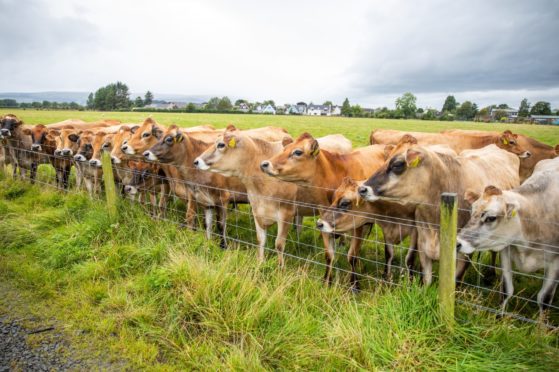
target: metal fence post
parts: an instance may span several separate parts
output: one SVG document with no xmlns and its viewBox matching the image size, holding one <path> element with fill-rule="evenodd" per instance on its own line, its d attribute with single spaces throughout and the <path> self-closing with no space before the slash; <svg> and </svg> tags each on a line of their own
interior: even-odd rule
<svg viewBox="0 0 559 372">
<path fill-rule="evenodd" d="M 102 162 L 103 176 L 107 206 L 108 211 L 111 218 L 116 218 L 117 214 L 117 197 L 112 166 L 111 157 L 109 153 L 103 150 L 102 157 Z"/>
<path fill-rule="evenodd" d="M 440 248 L 439 277 L 439 285 L 438 289 L 439 299 L 439 305 L 442 317 L 450 328 L 454 323 L 455 295 L 456 247 L 457 223 L 457 193 L 444 193 L 441 195 L 440 214 L 440 232 L 439 236 Z"/>
</svg>

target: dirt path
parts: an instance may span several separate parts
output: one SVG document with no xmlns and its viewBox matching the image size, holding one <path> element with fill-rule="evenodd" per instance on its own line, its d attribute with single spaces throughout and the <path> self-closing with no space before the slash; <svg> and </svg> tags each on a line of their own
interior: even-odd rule
<svg viewBox="0 0 559 372">
<path fill-rule="evenodd" d="M 34 307 L 32 300 L 21 295 L 6 283 L 0 282 L 0 372 L 9 371 L 93 370 L 126 370 L 126 364 L 122 362 L 111 360 L 103 350 L 97 350 L 87 342 L 87 333 L 79 330 L 71 332 L 68 327 L 59 321 L 41 316 Z"/>
</svg>

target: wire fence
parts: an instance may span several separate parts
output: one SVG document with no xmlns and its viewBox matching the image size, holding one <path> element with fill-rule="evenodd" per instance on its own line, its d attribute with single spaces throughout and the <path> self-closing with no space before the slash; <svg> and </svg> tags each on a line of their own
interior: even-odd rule
<svg viewBox="0 0 559 372">
<path fill-rule="evenodd" d="M 260 260 L 267 252 L 267 259 L 277 258 L 279 264 L 300 265 L 318 275 L 322 270 L 327 281 L 361 293 L 373 293 L 378 286 L 406 286 L 412 281 L 425 279 L 429 274 L 417 243 L 417 232 L 438 234 L 440 226 L 439 221 L 417 221 L 413 214 L 391 213 L 381 214 L 364 202 L 357 202 L 350 208 L 343 210 L 334 206 L 318 205 L 301 200 L 278 197 L 272 192 L 257 194 L 245 190 L 231 189 L 211 184 L 197 183 L 166 173 L 157 163 L 131 163 L 124 161 L 120 164 L 112 164 L 117 191 L 123 197 L 139 205 L 153 218 L 174 223 L 179 228 L 188 227 L 205 234 L 226 248 L 251 249 Z M 461 306 L 497 314 L 524 322 L 538 323 L 546 327 L 555 328 L 559 326 L 559 304 L 552 299 L 543 314 L 539 312 L 537 295 L 548 274 L 545 269 L 527 273 L 512 268 L 514 293 L 502 289 L 500 257 L 487 252 L 469 256 L 457 255 L 456 264 L 458 273 L 462 267 L 468 269 L 457 278 L 456 302 Z M 39 151 L 33 151 L 14 141 L 2 141 L 7 160 L 16 152 L 23 170 L 17 177 L 36 184 L 65 192 L 89 192 L 94 199 L 102 197 L 103 180 L 101 168 L 86 161 L 77 163 L 73 158 L 59 155 L 44 146 Z M 548 260 L 557 259 L 558 246 L 528 242 L 520 246 Z M 325 232 L 317 229 L 317 221 L 327 216 L 327 220 L 347 227 L 346 231 Z M 60 172 L 69 172 L 69 168 L 54 170 L 62 160 L 73 165 L 67 186 L 60 182 Z M 434 261 L 432 271 L 432 280 L 436 283 L 439 279 L 438 263 Z M 177 167 L 181 172 L 200 171 L 187 165 Z M 256 179 L 272 180 L 263 173 L 250 176 Z M 425 207 L 439 209 L 439 203 L 421 203 Z M 559 277 L 551 279 L 553 285 L 558 286 Z M 334 190 L 316 187 L 316 192 Z M 558 221 L 537 221 L 557 225 Z M 506 308 L 501 306 L 503 298 L 507 298 Z M 459 213 L 470 213 L 466 210 L 458 209 Z M 496 243 L 502 237 L 494 236 Z"/>
</svg>

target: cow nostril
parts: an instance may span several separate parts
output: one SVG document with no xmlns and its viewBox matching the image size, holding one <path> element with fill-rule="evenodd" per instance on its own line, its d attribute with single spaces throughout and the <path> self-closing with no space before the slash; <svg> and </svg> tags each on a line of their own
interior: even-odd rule
<svg viewBox="0 0 559 372">
<path fill-rule="evenodd" d="M 317 221 L 316 226 L 318 229 L 322 229 L 324 227 L 324 223 L 321 221 Z"/>
<path fill-rule="evenodd" d="M 269 161 L 263 161 L 261 164 L 261 168 L 266 169 L 268 168 L 270 164 Z"/>
<path fill-rule="evenodd" d="M 193 164 L 195 165 L 193 166 L 198 166 L 199 165 L 199 161 L 200 160 L 196 159 Z"/>
<path fill-rule="evenodd" d="M 462 244 L 461 242 L 457 242 L 456 247 L 457 251 L 458 251 L 462 248 Z"/>
<path fill-rule="evenodd" d="M 367 193 L 367 188 L 363 186 L 360 186 L 358 189 L 358 193 L 361 195 L 366 195 Z"/>
<path fill-rule="evenodd" d="M 144 157 L 148 157 L 149 155 L 149 151 L 145 151 L 143 154 Z"/>
</svg>

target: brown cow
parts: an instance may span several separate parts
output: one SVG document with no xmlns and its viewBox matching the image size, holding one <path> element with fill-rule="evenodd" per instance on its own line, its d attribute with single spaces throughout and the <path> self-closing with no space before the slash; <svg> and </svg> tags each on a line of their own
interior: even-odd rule
<svg viewBox="0 0 559 372">
<path fill-rule="evenodd" d="M 27 133 L 30 128 L 29 126 L 25 126 L 22 121 L 12 114 L 8 114 L 0 118 L 0 132 L 6 147 L 6 154 L 10 159 L 13 169 L 13 174 L 14 180 L 17 176 L 17 171 L 19 168 L 21 179 L 27 179 L 27 171 L 29 171 L 29 178 L 32 184 L 35 182 L 36 173 L 39 161 L 39 157 L 31 151 L 32 139 Z"/>
<path fill-rule="evenodd" d="M 319 143 L 309 133 L 304 133 L 296 141 L 285 146 L 282 152 L 261 163 L 262 171 L 283 181 L 292 182 L 305 187 L 312 191 L 312 202 L 324 206 L 330 206 L 334 192 L 340 185 L 344 177 L 350 177 L 356 179 L 364 179 L 373 173 L 385 162 L 385 145 L 373 145 L 357 149 L 348 154 L 337 154 L 321 149 Z M 322 233 L 325 244 L 326 267 L 325 280 L 330 283 L 332 279 L 332 272 L 335 252 L 334 248 L 335 240 L 330 238 L 327 233 Z"/>
<path fill-rule="evenodd" d="M 357 182 L 347 176 L 334 194 L 334 199 L 330 208 L 324 211 L 317 223 L 317 229 L 328 233 L 341 232 L 349 232 L 354 237 L 351 242 L 347 257 L 352 269 L 351 278 L 351 286 L 355 289 L 359 289 L 358 275 L 356 269 L 358 262 L 360 248 L 366 235 L 359 236 L 355 230 L 368 224 L 377 224 L 383 232 L 385 255 L 385 264 L 384 276 L 386 280 L 391 280 L 391 267 L 394 254 L 394 246 L 403 242 L 406 237 L 411 236 L 410 246 L 406 259 L 409 276 L 412 277 L 416 249 L 417 235 L 414 220 L 415 207 L 411 205 L 401 205 L 391 202 L 382 201 L 370 202 L 363 201 L 358 194 L 358 187 L 363 181 Z"/>
<path fill-rule="evenodd" d="M 78 148 L 74 157 L 76 170 L 76 174 L 80 176 L 85 184 L 86 188 L 90 195 L 98 194 L 101 190 L 102 172 L 102 168 L 100 167 L 94 166 L 89 163 L 93 155 L 94 150 L 93 148 L 95 143 L 102 143 L 106 133 L 101 131 L 95 132 L 88 130 L 79 133 L 79 138 L 77 142 Z"/>
<path fill-rule="evenodd" d="M 432 260 L 438 260 L 439 254 L 438 234 L 439 210 L 438 203 L 442 192 L 454 192 L 458 194 L 459 204 L 459 227 L 464 226 L 469 216 L 464 210 L 463 194 L 468 189 L 482 190 L 486 185 L 491 184 L 507 189 L 517 186 L 519 182 L 518 172 L 519 162 L 518 157 L 493 145 L 474 150 L 466 150 L 458 156 L 449 148 L 445 150 L 439 146 L 429 147 L 411 145 L 394 151 L 385 164 L 358 189 L 360 196 L 369 201 L 384 200 L 416 204 L 415 220 L 418 231 L 418 250 L 423 272 L 424 284 L 430 284 L 432 279 Z M 458 259 L 457 277 L 461 278 L 467 266 L 467 259 Z"/>
<path fill-rule="evenodd" d="M 138 195 L 139 202 L 142 203 L 149 198 L 149 202 L 146 201 L 148 209 L 164 218 L 168 196 L 168 183 L 165 179 L 165 175 L 159 164 L 131 160 L 127 162 L 131 172 L 131 178 L 128 183 L 124 186 L 124 192 L 133 199 Z M 157 194 L 159 191 L 161 196 L 159 202 L 157 202 Z"/>
<path fill-rule="evenodd" d="M 229 202 L 247 202 L 246 189 L 237 178 L 223 176 L 218 174 L 200 171 L 192 166 L 195 159 L 212 144 L 198 139 L 196 132 L 187 133 L 180 130 L 175 126 L 170 126 L 161 137 L 161 140 L 143 154 L 146 160 L 159 162 L 167 167 L 171 167 L 177 170 L 180 177 L 174 181 L 181 184 L 189 190 L 197 204 L 204 207 L 206 230 L 207 239 L 211 238 L 214 224 L 213 219 L 214 209 L 217 213 L 217 227 L 219 232 L 221 248 L 226 248 L 226 221 L 227 209 Z"/>
<path fill-rule="evenodd" d="M 258 258 L 262 261 L 264 257 L 267 229 L 274 224 L 278 225 L 275 246 L 278 256 L 279 267 L 284 267 L 283 253 L 289 226 L 296 217 L 297 228 L 301 227 L 301 217 L 317 215 L 315 209 L 307 206 L 302 206 L 294 202 L 308 202 L 314 190 L 303 188 L 291 183 L 276 180 L 261 173 L 260 165 L 263 160 L 283 151 L 283 143 L 278 141 L 271 142 L 253 137 L 251 131 L 239 131 L 229 127 L 210 147 L 195 160 L 194 165 L 199 169 L 212 171 L 227 176 L 239 178 L 246 188 L 255 223 L 258 243 Z M 316 140 L 325 148 L 339 148 L 339 141 L 332 141 L 331 137 L 322 142 L 322 137 Z M 288 137 L 285 142 L 290 142 Z"/>
</svg>

